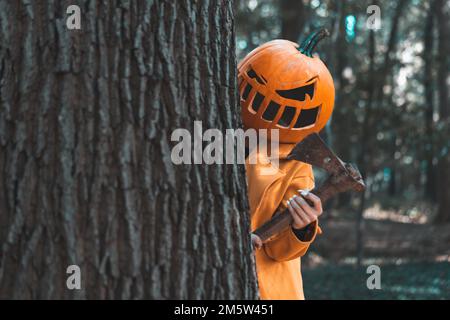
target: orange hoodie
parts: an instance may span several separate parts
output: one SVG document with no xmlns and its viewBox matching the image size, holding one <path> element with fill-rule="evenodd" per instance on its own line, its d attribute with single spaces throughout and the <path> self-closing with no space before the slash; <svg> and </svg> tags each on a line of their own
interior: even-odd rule
<svg viewBox="0 0 450 320">
<path fill-rule="evenodd" d="M 251 217 L 251 229 L 254 230 L 270 219 L 277 209 L 286 209 L 286 201 L 291 197 L 296 194 L 298 189 L 314 189 L 314 179 L 312 167 L 308 164 L 297 161 L 287 161 L 286 157 L 294 146 L 293 144 L 279 144 L 279 163 L 277 168 L 264 153 L 256 152 L 257 164 L 249 164 L 249 156 L 246 162 L 246 169 Z M 317 234 L 322 232 L 316 221 L 312 227 L 313 231 L 306 241 L 300 241 L 290 228 L 280 234 L 255 252 L 257 273 L 261 299 L 304 299 L 301 271 L 300 257 L 304 255 Z M 270 167 L 275 168 L 272 175 L 262 174 L 262 170 L 266 170 Z"/>
</svg>

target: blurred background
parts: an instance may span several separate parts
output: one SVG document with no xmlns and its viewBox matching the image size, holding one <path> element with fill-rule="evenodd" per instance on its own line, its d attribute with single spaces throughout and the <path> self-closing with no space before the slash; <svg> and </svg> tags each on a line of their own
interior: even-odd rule
<svg viewBox="0 0 450 320">
<path fill-rule="evenodd" d="M 327 143 L 345 161 L 356 163 L 363 174 L 368 187 L 365 193 L 360 195 L 344 195 L 328 204 L 321 225 L 324 233 L 315 242 L 306 257 L 302 259 L 306 299 L 450 299 L 450 112 L 449 97 L 450 79 L 449 72 L 450 40 L 449 21 L 450 1 L 442 0 L 421 1 L 415 0 L 383 1 L 279 0 L 242 0 L 236 2 L 237 55 L 239 59 L 264 42 L 278 38 L 288 39 L 300 43 L 309 32 L 324 26 L 331 32 L 331 37 L 321 42 L 316 50 L 333 75 L 336 89 L 335 110 L 331 121 L 322 134 Z M 366 267 L 372 264 L 380 265 L 382 290 L 368 290 L 366 286 Z"/>
</svg>

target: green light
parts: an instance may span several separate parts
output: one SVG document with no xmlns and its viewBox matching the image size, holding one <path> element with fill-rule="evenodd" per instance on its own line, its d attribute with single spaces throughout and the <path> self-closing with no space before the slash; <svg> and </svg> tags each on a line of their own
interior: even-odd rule
<svg viewBox="0 0 450 320">
<path fill-rule="evenodd" d="M 352 41 L 353 40 L 355 36 L 356 18 L 354 15 L 350 15 L 345 18 L 345 25 L 346 37 L 348 41 Z"/>
</svg>

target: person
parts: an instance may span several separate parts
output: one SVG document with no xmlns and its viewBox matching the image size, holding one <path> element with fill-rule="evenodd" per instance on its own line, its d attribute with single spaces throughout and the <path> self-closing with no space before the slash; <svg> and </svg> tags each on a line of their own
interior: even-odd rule
<svg viewBox="0 0 450 320">
<path fill-rule="evenodd" d="M 271 218 L 274 214 L 287 208 L 293 219 L 291 226 L 263 245 L 256 238 L 254 243 L 261 247 L 255 251 L 257 276 L 261 299 L 304 299 L 300 259 L 307 251 L 317 234 L 322 233 L 317 220 L 323 211 L 320 199 L 310 191 L 314 186 L 314 177 L 311 165 L 302 162 L 289 160 L 286 157 L 295 145 L 312 132 L 318 132 L 324 127 L 331 115 L 334 105 L 334 89 L 333 80 L 330 73 L 318 56 L 313 56 L 312 52 L 319 41 L 327 35 L 327 31 L 322 29 L 312 34 L 299 47 L 296 43 L 285 40 L 274 40 L 264 44 L 248 54 L 238 65 L 242 118 L 245 129 L 259 129 L 278 130 L 279 142 L 278 152 L 271 151 L 269 156 L 257 148 L 250 150 L 246 162 L 246 168 L 252 232 Z M 267 167 L 276 168 L 271 174 L 262 173 Z M 250 155 L 254 156 L 258 163 L 249 163 Z M 277 166 L 273 165 L 273 155 L 277 155 Z"/>
</svg>

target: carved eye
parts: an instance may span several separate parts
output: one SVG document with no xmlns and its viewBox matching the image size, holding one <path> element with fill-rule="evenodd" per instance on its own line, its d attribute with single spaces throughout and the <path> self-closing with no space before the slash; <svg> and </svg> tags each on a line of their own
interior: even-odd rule
<svg viewBox="0 0 450 320">
<path fill-rule="evenodd" d="M 250 68 L 247 72 L 248 77 L 252 79 L 254 79 L 260 84 L 265 85 L 267 82 L 261 74 L 261 77 L 257 75 L 257 73 L 253 70 L 255 69 Z"/>
<path fill-rule="evenodd" d="M 313 83 L 308 85 L 292 89 L 286 90 L 276 90 L 276 91 L 280 96 L 284 98 L 291 99 L 299 101 L 304 101 L 306 97 L 308 94 L 311 100 L 314 97 L 315 83 Z"/>
</svg>

